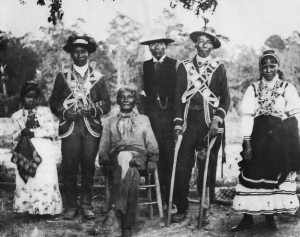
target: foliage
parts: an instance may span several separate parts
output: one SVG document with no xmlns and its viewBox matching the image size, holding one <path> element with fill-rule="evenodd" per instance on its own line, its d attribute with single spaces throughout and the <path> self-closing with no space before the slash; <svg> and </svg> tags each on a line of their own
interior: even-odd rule
<svg viewBox="0 0 300 237">
<path fill-rule="evenodd" d="M 218 4 L 217 0 L 170 0 L 170 6 L 173 8 L 175 8 L 179 2 L 183 4 L 183 8 L 188 9 L 186 10 L 194 11 L 195 15 L 199 16 L 200 14 L 201 16 L 201 10 L 203 13 L 210 9 L 213 13 L 215 11 Z"/>
<path fill-rule="evenodd" d="M 218 4 L 217 0 L 170 0 L 170 6 L 171 8 L 175 8 L 178 4 L 179 3 L 177 2 L 182 3 L 183 8 L 194 12 L 194 14 L 198 16 L 201 15 L 201 10 L 203 13 L 209 10 L 213 13 L 215 11 Z M 49 5 L 50 11 L 50 15 L 48 18 L 48 22 L 52 22 L 54 26 L 55 25 L 60 21 L 63 19 L 64 12 L 61 10 L 62 6 L 62 0 L 48 0 L 52 2 Z M 45 0 L 37 0 L 37 5 L 44 6 L 46 5 Z M 26 0 L 20 0 L 18 1 L 22 4 L 26 4 Z"/>
<path fill-rule="evenodd" d="M 17 110 L 18 106 L 18 93 L 24 83 L 28 80 L 33 80 L 35 76 L 37 67 L 39 63 L 39 56 L 28 43 L 28 39 L 31 37 L 28 33 L 22 37 L 17 38 L 12 36 L 11 33 L 0 32 L 1 33 L 0 42 L 1 46 L 0 62 L 6 66 L 3 75 L 1 75 L 0 100 L 0 116 L 6 116 L 11 114 Z M 7 95 L 4 90 L 5 86 Z"/>
<path fill-rule="evenodd" d="M 115 80 L 110 82 L 112 99 L 116 98 L 116 90 L 122 85 L 130 85 L 136 87 L 139 82 L 141 78 L 142 71 L 142 60 L 144 51 L 143 50 L 139 43 L 140 39 L 142 36 L 142 26 L 131 18 L 120 13 L 117 13 L 117 17 L 113 18 L 109 25 L 109 31 L 108 29 L 109 36 L 106 41 L 109 51 L 109 55 L 113 62 L 117 70 L 117 75 L 113 79 Z"/>
</svg>

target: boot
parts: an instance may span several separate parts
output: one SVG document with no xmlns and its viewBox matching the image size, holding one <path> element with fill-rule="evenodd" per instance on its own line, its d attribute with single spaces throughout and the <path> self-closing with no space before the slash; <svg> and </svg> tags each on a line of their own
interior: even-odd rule
<svg viewBox="0 0 300 237">
<path fill-rule="evenodd" d="M 250 228 L 253 224 L 254 223 L 252 215 L 248 214 L 245 213 L 243 218 L 239 224 L 231 229 L 232 232 L 244 231 L 246 229 Z"/>
<path fill-rule="evenodd" d="M 269 229 L 274 230 L 272 231 L 277 231 L 278 229 L 277 225 L 275 221 L 274 214 L 270 214 L 272 215 L 265 215 L 265 219 L 268 230 Z"/>
</svg>

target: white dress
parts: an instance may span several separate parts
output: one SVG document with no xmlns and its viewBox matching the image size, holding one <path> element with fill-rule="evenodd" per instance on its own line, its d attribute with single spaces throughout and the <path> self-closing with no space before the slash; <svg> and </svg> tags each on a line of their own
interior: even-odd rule
<svg viewBox="0 0 300 237">
<path fill-rule="evenodd" d="M 50 138 L 55 136 L 55 125 L 51 111 L 48 107 L 38 106 L 35 110 L 36 117 L 39 123 L 40 127 L 31 130 L 34 132 L 34 136 L 31 141 L 42 160 L 41 164 L 38 166 L 35 177 L 29 177 L 27 183 L 25 183 L 19 174 L 18 170 L 16 168 L 16 187 L 13 206 L 15 212 L 27 212 L 30 214 L 48 214 L 53 215 L 62 213 L 63 210 L 61 196 L 59 190 L 55 152 L 54 154 L 53 144 Z M 26 121 L 27 121 L 28 111 L 22 109 L 12 114 L 12 119 L 14 127 L 13 139 L 18 140 L 21 132 L 25 127 Z"/>
<path fill-rule="evenodd" d="M 235 212 L 240 213 L 245 213 L 254 215 L 263 214 L 269 214 L 286 212 L 295 213 L 299 206 L 299 201 L 296 194 L 296 181 L 295 183 L 296 173 L 290 173 L 284 182 L 279 185 L 279 189 L 249 188 L 246 187 L 239 182 L 236 187 L 236 193 L 232 207 Z M 279 117 L 283 120 L 288 116 L 292 116 L 296 117 L 299 127 L 300 121 L 300 99 L 295 87 L 288 82 L 284 92 L 282 88 L 278 88 L 278 93 L 284 93 L 284 96 L 279 96 L 275 99 L 275 103 L 271 115 Z M 242 132 L 245 140 L 249 139 L 252 133 L 254 122 L 254 118 L 263 114 L 264 112 L 258 101 L 258 97 L 254 88 L 258 88 L 260 82 L 256 82 L 254 86 L 249 86 L 245 94 L 241 105 L 241 109 L 243 113 L 242 122 Z M 272 81 L 268 82 L 263 77 L 262 82 L 270 89 L 274 88 L 276 81 L 283 82 L 276 76 Z M 271 95 L 266 92 L 266 98 Z M 252 180 L 247 180 L 251 182 L 256 182 Z"/>
</svg>

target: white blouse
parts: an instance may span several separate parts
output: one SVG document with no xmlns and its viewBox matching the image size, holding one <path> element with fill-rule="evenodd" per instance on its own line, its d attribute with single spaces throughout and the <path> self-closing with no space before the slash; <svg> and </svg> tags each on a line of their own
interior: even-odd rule
<svg viewBox="0 0 300 237">
<path fill-rule="evenodd" d="M 55 128 L 56 124 L 55 123 L 51 112 L 49 108 L 47 107 L 42 106 L 38 106 L 36 109 L 36 117 L 39 123 L 40 127 L 34 129 L 30 129 L 30 131 L 34 133 L 34 137 L 45 138 L 49 138 L 53 137 L 57 135 L 56 132 Z M 27 110 L 20 109 L 12 115 L 13 133 L 13 139 L 17 141 L 20 137 L 21 132 L 25 127 L 26 129 L 26 123 L 28 114 Z"/>
<path fill-rule="evenodd" d="M 263 85 L 266 89 L 262 91 L 263 98 L 267 101 L 271 101 L 271 97 L 272 91 L 270 91 L 274 89 L 280 95 L 274 98 L 275 102 L 272 107 L 272 111 L 268 114 L 275 116 L 280 117 L 284 119 L 291 116 L 295 116 L 298 121 L 298 127 L 300 124 L 300 99 L 297 91 L 295 87 L 291 84 L 286 82 L 286 88 L 280 87 L 276 89 L 275 86 L 277 82 L 277 85 L 283 81 L 276 76 L 271 80 L 273 81 L 268 81 L 263 78 L 262 81 Z M 259 81 L 254 83 L 254 88 L 253 85 L 248 87 L 244 96 L 241 106 L 241 110 L 243 115 L 241 124 L 242 128 L 242 134 L 246 140 L 249 139 L 252 133 L 254 121 L 254 118 L 261 115 L 265 113 L 266 109 L 265 111 L 261 104 L 263 102 L 259 100 L 259 96 L 257 96 L 258 91 L 261 81 Z"/>
</svg>

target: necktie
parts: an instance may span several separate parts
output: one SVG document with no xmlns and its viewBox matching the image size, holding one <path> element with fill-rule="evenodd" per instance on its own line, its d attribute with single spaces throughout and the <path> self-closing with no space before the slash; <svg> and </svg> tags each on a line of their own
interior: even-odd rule
<svg viewBox="0 0 300 237">
<path fill-rule="evenodd" d="M 161 63 L 160 62 L 156 62 L 156 72 L 158 72 L 161 68 Z"/>
</svg>

